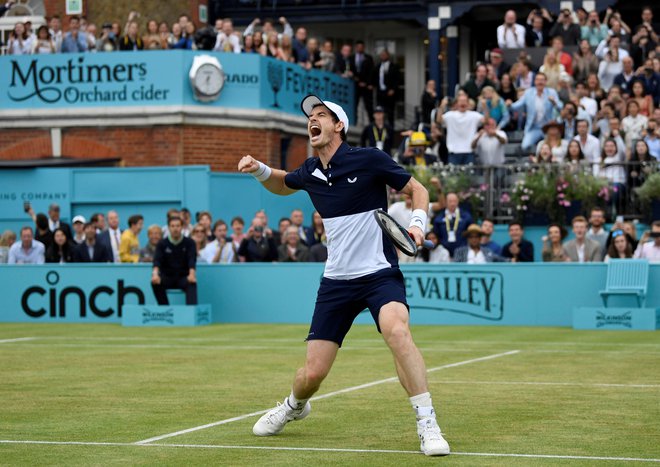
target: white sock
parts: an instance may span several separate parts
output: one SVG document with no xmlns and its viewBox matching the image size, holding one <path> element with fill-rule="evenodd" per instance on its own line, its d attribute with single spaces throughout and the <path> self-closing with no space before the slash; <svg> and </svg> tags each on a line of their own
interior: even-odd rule
<svg viewBox="0 0 660 467">
<path fill-rule="evenodd" d="M 305 405 L 309 399 L 298 399 L 294 396 L 293 392 L 293 390 L 286 400 L 286 403 L 291 410 L 301 410 Z"/>
<path fill-rule="evenodd" d="M 433 408 L 431 396 L 429 392 L 427 392 L 414 396 L 409 399 L 416 413 L 417 419 L 420 420 L 426 418 L 435 418 L 435 412 Z"/>
</svg>

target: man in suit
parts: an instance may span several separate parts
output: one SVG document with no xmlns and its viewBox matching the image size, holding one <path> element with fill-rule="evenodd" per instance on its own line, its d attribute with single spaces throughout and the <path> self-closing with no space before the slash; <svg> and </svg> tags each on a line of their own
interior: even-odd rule
<svg viewBox="0 0 660 467">
<path fill-rule="evenodd" d="M 468 245 L 457 248 L 454 253 L 454 262 L 472 264 L 481 264 L 493 262 L 505 262 L 506 260 L 496 254 L 486 246 L 481 243 L 481 239 L 484 233 L 480 227 L 476 224 L 471 224 L 463 234 L 467 239 Z"/>
<path fill-rule="evenodd" d="M 511 241 L 506 244 L 502 247 L 502 256 L 511 260 L 511 262 L 534 262 L 534 251 L 533 244 L 523 238 L 524 232 L 522 224 L 518 222 L 511 222 L 509 225 L 509 234 Z"/>
<path fill-rule="evenodd" d="M 76 245 L 73 251 L 73 262 L 113 262 L 112 254 L 107 246 L 103 243 L 97 240 L 96 229 L 95 225 L 90 222 L 84 225 L 85 240 L 82 244 Z"/>
<path fill-rule="evenodd" d="M 569 241 L 564 244 L 564 250 L 565 254 L 573 262 L 602 262 L 602 250 L 599 243 L 586 237 L 588 227 L 588 223 L 586 218 L 582 216 L 576 216 L 572 221 L 572 229 L 575 236 L 575 239 Z"/>
<path fill-rule="evenodd" d="M 557 21 L 551 29 L 550 32 L 550 36 L 554 37 L 558 36 L 562 38 L 565 45 L 570 46 L 578 45 L 581 38 L 581 30 L 579 25 L 574 23 L 570 9 L 563 9 L 560 13 Z"/>
<path fill-rule="evenodd" d="M 112 210 L 107 213 L 107 219 L 108 229 L 100 233 L 98 237 L 98 242 L 104 244 L 112 252 L 113 262 L 120 262 L 119 251 L 121 240 L 121 235 L 122 233 L 119 227 L 119 217 L 117 211 Z"/>
<path fill-rule="evenodd" d="M 564 106 L 555 90 L 546 87 L 547 78 L 544 73 L 538 72 L 534 79 L 534 87 L 527 89 L 522 97 L 517 101 L 511 105 L 511 110 L 515 112 L 525 111 L 526 117 L 523 140 L 521 144 L 524 152 L 529 154 L 535 152 L 536 145 L 544 136 L 542 128 L 547 123 L 554 119 L 554 115 L 555 111 L 559 112 Z"/>
<path fill-rule="evenodd" d="M 459 201 L 458 196 L 454 193 L 448 193 L 446 196 L 446 208 L 433 220 L 433 229 L 440 242 L 449 252 L 452 257 L 456 249 L 467 244 L 466 238 L 462 235 L 472 223 L 472 219 L 469 212 L 465 212 L 459 208 Z"/>
<path fill-rule="evenodd" d="M 353 65 L 351 62 L 352 54 L 351 56 L 352 46 L 349 44 L 343 44 L 339 52 L 336 57 L 335 63 L 334 72 L 340 75 L 345 78 L 352 78 L 354 74 L 353 71 Z"/>
<path fill-rule="evenodd" d="M 377 90 L 377 105 L 382 106 L 385 110 L 388 119 L 388 123 L 395 128 L 395 107 L 397 91 L 400 81 L 400 75 L 398 66 L 392 62 L 388 51 L 385 49 L 379 53 L 380 62 L 374 71 L 374 77 L 373 82 Z"/>
<path fill-rule="evenodd" d="M 361 134 L 360 145 L 363 147 L 376 147 L 381 150 L 392 156 L 392 149 L 394 137 L 394 131 L 390 125 L 386 124 L 384 110 L 382 106 L 377 106 L 374 110 L 372 123 L 365 126 Z"/>
<path fill-rule="evenodd" d="M 351 57 L 352 67 L 354 71 L 355 89 L 355 116 L 357 121 L 359 101 L 362 99 L 367 112 L 370 123 L 373 123 L 373 90 L 372 79 L 374 67 L 374 61 L 370 54 L 365 53 L 365 45 L 363 41 L 359 40 L 355 46 L 355 54 Z"/>
<path fill-rule="evenodd" d="M 528 21 L 526 28 L 525 42 L 527 47 L 538 47 L 547 46 L 549 43 L 549 35 L 545 26 L 544 18 L 538 14 L 533 14 L 531 20 L 531 25 Z"/>
<path fill-rule="evenodd" d="M 48 219 L 49 229 L 52 233 L 58 228 L 62 229 L 65 234 L 70 241 L 73 237 L 71 227 L 60 219 L 60 207 L 57 203 L 53 203 L 49 205 L 48 214 Z"/>
</svg>

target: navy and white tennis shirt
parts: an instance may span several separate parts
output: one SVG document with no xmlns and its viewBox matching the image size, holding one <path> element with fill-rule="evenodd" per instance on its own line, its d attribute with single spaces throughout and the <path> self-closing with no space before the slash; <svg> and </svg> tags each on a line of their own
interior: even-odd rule
<svg viewBox="0 0 660 467">
<path fill-rule="evenodd" d="M 328 253 L 324 276 L 331 279 L 346 280 L 358 278 L 386 268 L 398 266 L 396 251 L 390 240 L 384 234 L 376 222 L 373 212 L 379 209 L 387 210 L 387 184 L 399 192 L 412 177 L 385 153 L 375 148 L 354 148 L 343 142 L 324 170 L 319 157 L 310 158 L 298 169 L 286 175 L 284 184 L 291 189 L 307 191 L 316 209 L 322 217 L 326 233 Z"/>
</svg>

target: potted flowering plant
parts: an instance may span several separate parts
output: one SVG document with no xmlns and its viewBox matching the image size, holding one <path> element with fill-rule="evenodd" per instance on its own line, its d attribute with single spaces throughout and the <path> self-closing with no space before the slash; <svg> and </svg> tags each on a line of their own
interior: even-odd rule
<svg viewBox="0 0 660 467">
<path fill-rule="evenodd" d="M 598 206 L 604 207 L 610 200 L 615 188 L 610 186 L 608 180 L 592 175 L 589 168 L 586 169 L 579 171 L 571 171 L 567 170 L 558 176 L 557 181 L 556 196 L 558 205 L 562 208 L 566 222 L 570 223 L 573 218 L 578 215 L 584 215 L 590 212 L 593 207 Z"/>
<path fill-rule="evenodd" d="M 557 194 L 556 189 L 556 177 L 552 171 L 540 169 L 532 169 L 525 174 L 524 178 L 516 181 L 512 192 L 510 196 L 511 201 L 516 210 L 518 219 L 529 225 L 547 225 L 552 221 L 557 219 L 559 215 L 559 206 L 556 202 L 556 198 Z"/>
</svg>

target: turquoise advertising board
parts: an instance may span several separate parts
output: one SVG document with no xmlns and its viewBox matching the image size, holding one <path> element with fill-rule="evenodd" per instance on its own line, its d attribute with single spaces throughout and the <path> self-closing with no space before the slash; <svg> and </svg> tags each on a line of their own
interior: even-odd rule
<svg viewBox="0 0 660 467">
<path fill-rule="evenodd" d="M 438 265 L 403 265 L 412 324 L 450 325 L 572 326 L 574 308 L 601 307 L 600 291 L 605 283 L 607 266 L 603 264 L 491 264 L 476 267 L 460 264 Z M 0 295 L 3 299 L 0 311 L 0 322 L 97 322 L 120 323 L 124 307 L 128 305 L 154 305 L 155 301 L 150 285 L 151 265 L 5 265 L 0 267 Z M 199 303 L 211 305 L 214 323 L 309 323 L 324 265 L 318 263 L 296 264 L 253 264 L 201 265 L 198 269 Z M 646 307 L 660 309 L 660 290 L 650 287 Z M 660 265 L 651 265 L 649 283 L 660 283 Z M 612 300 L 611 307 L 630 307 L 635 305 L 622 299 Z M 370 313 L 364 313 L 357 318 L 358 323 L 372 323 Z M 255 293 L 255 284 L 259 284 L 259 293 Z"/>
<path fill-rule="evenodd" d="M 308 71 L 297 65 L 254 54 L 239 54 L 198 51 L 171 50 L 156 51 L 13 56 L 0 56 L 0 110 L 49 109 L 65 109 L 87 107 L 205 106 L 220 108 L 263 109 L 301 116 L 299 101 L 308 94 L 313 93 L 342 105 L 350 120 L 354 120 L 353 101 L 354 83 L 335 74 L 313 70 Z M 214 55 L 220 62 L 225 74 L 225 85 L 218 99 L 209 103 L 200 103 L 194 98 L 188 75 L 195 55 Z"/>
</svg>

